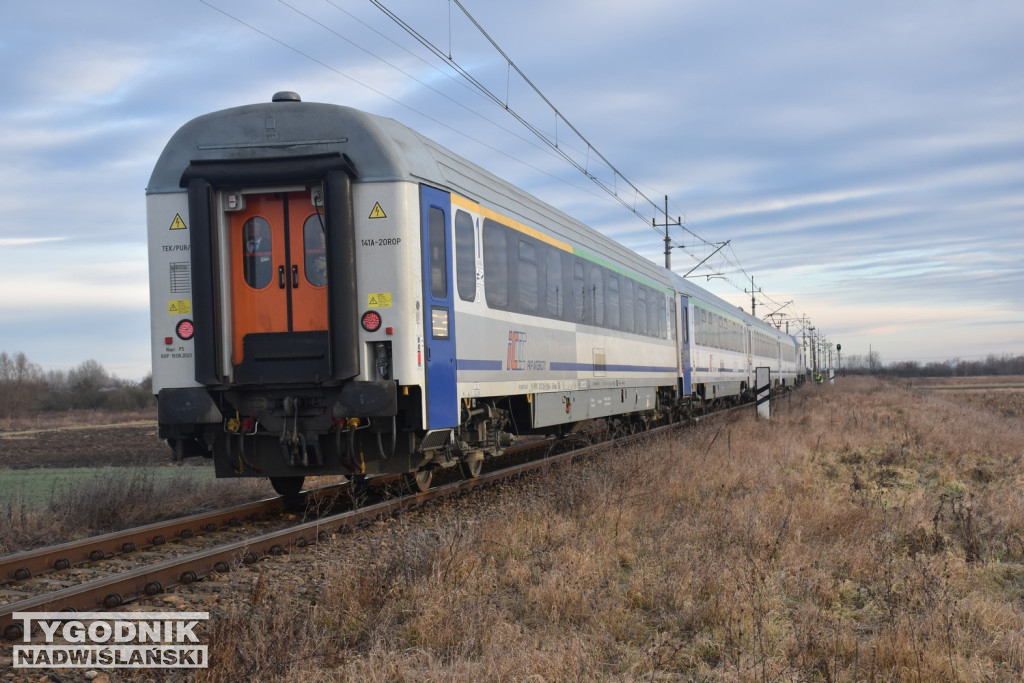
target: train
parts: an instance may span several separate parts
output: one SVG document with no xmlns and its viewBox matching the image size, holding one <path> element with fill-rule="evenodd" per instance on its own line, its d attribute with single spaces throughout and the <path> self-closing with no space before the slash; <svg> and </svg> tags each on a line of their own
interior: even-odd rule
<svg viewBox="0 0 1024 683">
<path fill-rule="evenodd" d="M 790 388 L 805 379 L 797 340 L 643 257 L 393 119 L 334 104 L 309 102 L 285 90 L 268 101 L 207 113 L 186 123 L 170 138 L 154 166 L 146 191 L 153 379 L 161 438 L 166 439 L 174 458 L 211 457 L 217 477 L 266 477 L 281 495 L 296 495 L 309 475 L 344 475 L 355 481 L 373 475 L 400 474 L 416 489 L 427 490 L 439 468 L 459 467 L 468 478 L 525 435 L 563 435 L 595 420 L 631 432 L 752 394 L 755 368 L 768 367 L 774 388 Z"/>
</svg>

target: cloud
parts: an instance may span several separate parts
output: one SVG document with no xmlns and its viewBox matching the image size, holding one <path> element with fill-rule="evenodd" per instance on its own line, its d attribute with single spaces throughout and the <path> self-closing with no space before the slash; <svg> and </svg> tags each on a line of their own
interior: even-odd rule
<svg viewBox="0 0 1024 683">
<path fill-rule="evenodd" d="M 122 332 L 139 323 L 138 344 L 147 347 L 144 189 L 154 162 L 173 131 L 195 116 L 224 107 L 267 101 L 276 90 L 297 90 L 304 99 L 352 105 L 398 119 L 661 263 L 661 238 L 649 224 L 667 193 L 670 211 L 711 242 L 732 242 L 701 271 L 729 277 L 700 283 L 746 308 L 750 274 L 774 301 L 796 300 L 789 310 L 845 335 L 852 350 L 873 343 L 890 359 L 919 353 L 968 355 L 968 350 L 1023 351 L 1020 254 L 1024 253 L 1024 81 L 1017 66 L 1024 60 L 1024 4 L 1007 0 L 972 2 L 937 0 L 928 6 L 870 0 L 855 5 L 789 0 L 768 4 L 721 0 L 639 0 L 627 6 L 607 0 L 479 4 L 471 9 L 481 24 L 567 118 L 654 202 L 639 220 L 534 140 L 499 106 L 487 103 L 430 56 L 431 69 L 418 58 L 427 52 L 370 4 L 295 3 L 357 47 L 277 3 L 209 0 L 213 4 L 327 65 L 321 65 L 201 3 L 144 3 L 109 0 L 101 13 L 87 3 L 14 3 L 6 15 L 0 62 L 6 97 L 0 108 L 0 261 L 0 286 L 25 293 L 21 303 L 0 303 L 3 320 L 37 320 L 24 334 L 53 334 L 61 321 L 86 327 L 90 311 L 117 310 Z M 551 136 L 555 120 L 466 21 L 423 2 L 395 2 L 394 10 L 524 111 Z M 609 172 L 560 124 L 558 141 L 605 179 Z M 91 355 L 86 350 L 33 337 L 31 343 L 72 355 L 72 365 Z M 711 250 L 680 232 L 674 235 L 702 259 Z M 683 273 L 696 262 L 678 251 L 672 260 Z"/>
</svg>

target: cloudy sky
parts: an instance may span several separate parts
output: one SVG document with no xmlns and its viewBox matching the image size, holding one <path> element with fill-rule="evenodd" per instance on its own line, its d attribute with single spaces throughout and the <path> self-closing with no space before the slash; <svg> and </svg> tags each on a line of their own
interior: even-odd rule
<svg viewBox="0 0 1024 683">
<path fill-rule="evenodd" d="M 119 377 L 140 378 L 149 371 L 145 188 L 155 160 L 172 132 L 196 115 L 223 108 L 267 100 L 278 90 L 296 90 L 305 100 L 347 104 L 398 119 L 660 263 L 663 241 L 649 223 L 668 194 L 671 219 L 682 218 L 689 231 L 673 228 L 673 268 L 682 275 L 712 252 L 706 243 L 730 242 L 690 278 L 749 311 L 751 275 L 758 290 L 758 315 L 782 308 L 794 332 L 804 317 L 850 354 L 879 353 L 883 362 L 1024 353 L 1024 5 L 1018 0 L 862 0 L 858 2 L 697 0 L 520 0 L 514 3 L 461 0 L 477 21 L 593 149 L 560 123 L 449 0 L 381 0 L 393 11 L 604 182 L 643 217 L 634 214 L 554 153 L 505 111 L 481 96 L 368 0 L 257 0 L 4 2 L 0 48 L 0 351 L 23 352 L 46 369 L 68 368 L 93 358 Z M 603 165 L 599 152 L 623 177 Z"/>
</svg>

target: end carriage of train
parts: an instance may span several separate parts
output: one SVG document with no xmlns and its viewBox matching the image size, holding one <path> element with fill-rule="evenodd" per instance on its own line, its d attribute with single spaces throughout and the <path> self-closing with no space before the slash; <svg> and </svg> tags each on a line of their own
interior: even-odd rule
<svg viewBox="0 0 1024 683">
<path fill-rule="evenodd" d="M 306 476 L 402 473 L 423 490 L 437 468 L 459 466 L 468 477 L 479 474 L 484 459 L 499 454 L 520 435 L 562 433 L 582 421 L 607 418 L 629 428 L 679 416 L 696 396 L 700 401 L 748 392 L 754 364 L 751 329 L 764 333 L 782 382 L 793 382 L 783 347 L 794 342 L 697 288 L 397 122 L 338 105 L 304 102 L 294 93 L 282 92 L 270 102 L 237 107 L 197 117 L 174 133 L 155 165 L 147 191 L 153 378 L 160 432 L 177 457 L 211 456 L 218 477 L 268 477 L 280 494 L 298 493 Z M 744 328 L 741 350 L 732 352 L 717 320 Z"/>
</svg>

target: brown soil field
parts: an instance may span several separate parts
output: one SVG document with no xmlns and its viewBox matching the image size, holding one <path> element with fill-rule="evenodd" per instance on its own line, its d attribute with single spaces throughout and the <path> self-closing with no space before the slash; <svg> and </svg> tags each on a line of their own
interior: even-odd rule
<svg viewBox="0 0 1024 683">
<path fill-rule="evenodd" d="M 92 413 L 85 415 L 61 415 L 61 420 L 77 419 L 79 424 L 48 427 L 37 426 L 26 429 L 0 431 L 0 468 L 19 469 L 38 467 L 74 467 L 160 465 L 171 461 L 171 451 L 157 435 L 157 423 L 151 418 L 143 419 L 139 416 L 128 416 L 132 421 L 120 421 L 127 416 L 111 415 L 110 419 L 118 421 L 110 424 L 88 424 L 99 419 Z"/>
</svg>

